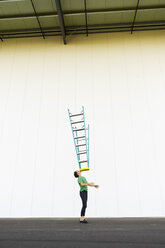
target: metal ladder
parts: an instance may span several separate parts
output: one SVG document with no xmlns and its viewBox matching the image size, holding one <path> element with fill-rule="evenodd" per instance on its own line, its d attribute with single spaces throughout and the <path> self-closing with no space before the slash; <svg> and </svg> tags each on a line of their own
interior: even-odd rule
<svg viewBox="0 0 165 248">
<path fill-rule="evenodd" d="M 85 120 L 84 107 L 82 107 L 82 111 L 81 112 L 76 114 L 72 114 L 68 108 L 69 119 L 70 121 L 73 138 L 78 162 L 80 171 L 85 171 L 89 170 L 89 124 L 87 128 L 86 129 Z"/>
</svg>

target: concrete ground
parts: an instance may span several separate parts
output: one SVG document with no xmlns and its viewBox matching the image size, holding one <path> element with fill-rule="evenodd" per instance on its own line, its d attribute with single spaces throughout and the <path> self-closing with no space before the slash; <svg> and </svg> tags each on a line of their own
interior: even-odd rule
<svg viewBox="0 0 165 248">
<path fill-rule="evenodd" d="M 0 219 L 0 248 L 65 248 L 63 247 L 72 248 L 96 248 L 100 247 L 121 248 L 165 248 L 165 218 L 97 218 L 88 218 L 89 224 L 83 224 L 79 223 L 78 219 L 55 219 L 51 218 L 49 219 Z"/>
</svg>

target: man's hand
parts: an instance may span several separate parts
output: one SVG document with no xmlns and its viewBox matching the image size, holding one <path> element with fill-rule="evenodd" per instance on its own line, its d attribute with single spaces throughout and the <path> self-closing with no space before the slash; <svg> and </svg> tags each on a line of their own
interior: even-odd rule
<svg viewBox="0 0 165 248">
<path fill-rule="evenodd" d="M 99 188 L 99 185 L 96 185 L 92 182 L 87 184 L 89 185 L 87 186 L 93 186 L 91 187 Z"/>
<path fill-rule="evenodd" d="M 99 188 L 99 185 L 94 185 L 95 188 Z"/>
</svg>

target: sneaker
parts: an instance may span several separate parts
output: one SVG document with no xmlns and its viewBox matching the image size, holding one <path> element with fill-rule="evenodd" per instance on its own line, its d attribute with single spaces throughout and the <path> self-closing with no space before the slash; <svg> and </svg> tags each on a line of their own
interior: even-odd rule
<svg viewBox="0 0 165 248">
<path fill-rule="evenodd" d="M 83 221 L 80 221 L 80 223 L 88 223 L 88 221 L 84 219 Z"/>
</svg>

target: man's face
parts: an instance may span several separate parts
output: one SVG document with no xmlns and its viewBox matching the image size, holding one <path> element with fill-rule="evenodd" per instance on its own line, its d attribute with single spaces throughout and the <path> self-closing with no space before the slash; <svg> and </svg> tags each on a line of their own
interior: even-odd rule
<svg viewBox="0 0 165 248">
<path fill-rule="evenodd" d="M 81 173 L 78 169 L 77 173 L 79 177 L 81 174 Z"/>
</svg>

